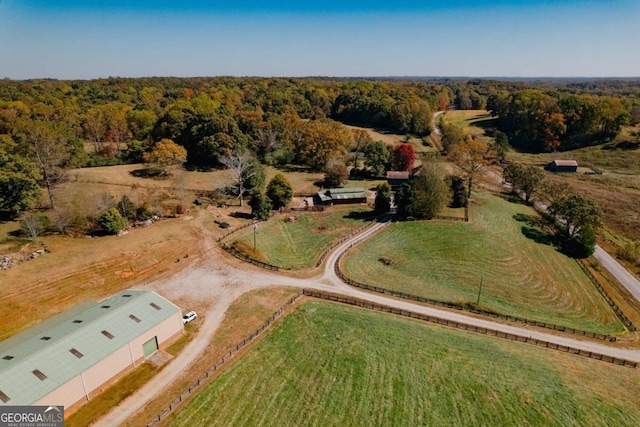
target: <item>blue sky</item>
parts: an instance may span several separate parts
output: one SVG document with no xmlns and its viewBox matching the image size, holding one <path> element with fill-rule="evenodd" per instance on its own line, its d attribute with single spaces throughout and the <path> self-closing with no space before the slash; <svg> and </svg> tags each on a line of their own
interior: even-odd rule
<svg viewBox="0 0 640 427">
<path fill-rule="evenodd" d="M 0 77 L 19 79 L 33 78 L 86 79 L 113 76 L 208 76 L 223 75 L 246 76 L 509 76 L 533 77 L 544 76 L 640 76 L 640 1 L 636 0 L 511 0 L 457 0 L 281 1 L 262 0 L 208 1 L 204 0 L 72 1 L 0 0 Z"/>
</svg>

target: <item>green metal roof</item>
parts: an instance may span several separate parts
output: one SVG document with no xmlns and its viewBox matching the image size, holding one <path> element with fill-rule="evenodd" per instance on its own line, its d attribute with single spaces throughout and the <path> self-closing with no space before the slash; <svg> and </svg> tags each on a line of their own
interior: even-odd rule
<svg viewBox="0 0 640 427">
<path fill-rule="evenodd" d="M 335 194 L 357 193 L 364 193 L 364 189 L 362 188 L 335 188 L 327 190 L 332 196 Z"/>
<path fill-rule="evenodd" d="M 366 199 L 366 194 L 363 188 L 341 188 L 337 189 L 331 189 L 327 191 L 332 200 L 338 200 L 359 199 L 363 198 Z"/>
<path fill-rule="evenodd" d="M 84 303 L 60 314 L 36 326 L 0 343 L 0 391 L 9 397 L 9 401 L 0 405 L 28 405 L 32 404 L 86 370 L 143 333 L 180 311 L 180 308 L 152 291 L 136 290 L 127 290 L 98 303 Z M 43 381 L 34 374 L 36 369 L 47 377 Z M 106 330 L 113 338 L 109 338 L 101 332 Z M 78 352 L 82 357 L 72 354 L 72 349 Z M 130 315 L 134 316 L 141 321 L 133 320 Z M 156 305 L 159 309 L 154 308 L 152 304 Z"/>
<path fill-rule="evenodd" d="M 321 192 L 319 192 L 318 191 L 317 196 L 322 202 L 331 201 L 331 197 L 330 197 L 325 194 Z"/>
</svg>

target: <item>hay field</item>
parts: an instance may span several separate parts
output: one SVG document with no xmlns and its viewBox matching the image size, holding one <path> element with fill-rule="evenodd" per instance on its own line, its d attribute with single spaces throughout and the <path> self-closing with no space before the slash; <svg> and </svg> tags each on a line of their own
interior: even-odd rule
<svg viewBox="0 0 640 427">
<path fill-rule="evenodd" d="M 365 283 L 444 301 L 463 303 L 476 303 L 481 279 L 484 275 L 480 306 L 485 309 L 601 333 L 613 333 L 622 331 L 622 326 L 601 296 L 580 269 L 575 261 L 561 254 L 545 241 L 545 236 L 533 223 L 537 215 L 531 208 L 488 194 L 476 194 L 476 202 L 470 207 L 472 222 L 423 221 L 395 223 L 377 235 L 348 252 L 343 261 L 344 271 L 350 278 Z"/>
<path fill-rule="evenodd" d="M 527 426 L 632 426 L 640 424 L 640 371 L 509 341 L 501 340 L 341 305 L 312 301 L 302 305 L 273 329 L 271 333 L 167 421 L 170 426 L 222 426 L 237 425 L 284 426 L 376 426 L 457 425 L 480 426 L 512 425 Z"/>
</svg>

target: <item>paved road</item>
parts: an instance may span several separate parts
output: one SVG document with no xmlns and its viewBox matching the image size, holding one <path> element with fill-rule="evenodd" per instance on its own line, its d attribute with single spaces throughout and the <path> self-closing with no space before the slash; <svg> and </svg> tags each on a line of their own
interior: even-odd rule
<svg viewBox="0 0 640 427">
<path fill-rule="evenodd" d="M 220 248 L 214 247 L 209 257 L 200 264 L 186 269 L 171 278 L 144 286 L 157 291 L 169 299 L 188 295 L 203 301 L 211 301 L 208 310 L 199 319 L 204 319 L 199 332 L 181 353 L 164 369 L 140 389 L 116 407 L 94 425 L 108 427 L 125 424 L 126 420 L 135 415 L 140 409 L 160 395 L 188 368 L 193 364 L 206 348 L 218 329 L 229 306 L 243 294 L 256 289 L 277 286 L 303 287 L 340 294 L 419 313 L 521 336 L 528 337 L 583 350 L 600 353 L 608 356 L 640 362 L 640 350 L 609 345 L 605 343 L 558 335 L 549 332 L 535 330 L 525 326 L 514 326 L 475 317 L 455 311 L 451 311 L 418 304 L 405 300 L 392 299 L 380 294 L 368 293 L 347 285 L 335 275 L 335 264 L 343 253 L 354 245 L 387 227 L 389 223 L 383 222 L 374 225 L 336 247 L 327 257 L 323 272 L 315 278 L 299 279 L 284 276 L 246 264 L 222 254 Z"/>
<path fill-rule="evenodd" d="M 596 244 L 593 256 L 601 263 L 603 267 L 625 287 L 638 302 L 640 302 L 640 281 L 613 257 L 600 246 Z M 510 184 L 503 182 L 501 175 L 489 169 L 483 169 L 483 173 L 495 182 L 510 188 Z M 539 202 L 535 202 L 535 209 L 542 212 L 547 210 L 547 206 Z"/>
<path fill-rule="evenodd" d="M 593 255 L 602 265 L 609 272 L 629 291 L 636 300 L 640 302 L 640 281 L 634 276 L 623 266 L 608 253 L 598 245 L 596 245 L 594 255 Z"/>
</svg>

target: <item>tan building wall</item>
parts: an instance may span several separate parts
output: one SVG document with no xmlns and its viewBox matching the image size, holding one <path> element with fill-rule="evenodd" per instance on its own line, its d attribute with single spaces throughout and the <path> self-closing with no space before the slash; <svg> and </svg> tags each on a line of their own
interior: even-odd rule
<svg viewBox="0 0 640 427">
<path fill-rule="evenodd" d="M 50 393 L 38 401 L 33 404 L 36 405 L 45 405 L 49 406 L 64 405 L 65 410 L 76 402 L 84 400 L 86 402 L 86 397 L 81 375 L 78 375 L 68 382 Z"/>
<path fill-rule="evenodd" d="M 103 359 L 82 373 L 87 390 L 90 395 L 93 391 L 97 389 L 103 384 L 107 382 L 113 377 L 117 375 L 122 371 L 133 367 L 128 345 L 126 345 Z"/>
<path fill-rule="evenodd" d="M 130 342 L 133 357 L 137 364 L 144 359 L 143 344 L 155 336 L 157 337 L 159 349 L 164 349 L 176 340 L 176 338 L 182 335 L 183 330 L 181 314 L 178 312 L 165 320 Z"/>
<path fill-rule="evenodd" d="M 155 336 L 157 337 L 159 348 L 164 349 L 181 337 L 184 331 L 180 312 L 176 312 L 174 315 L 144 333 L 68 382 L 33 404 L 38 405 L 65 405 L 65 418 L 87 401 L 90 400 L 127 373 L 144 362 L 143 344 Z"/>
</svg>

